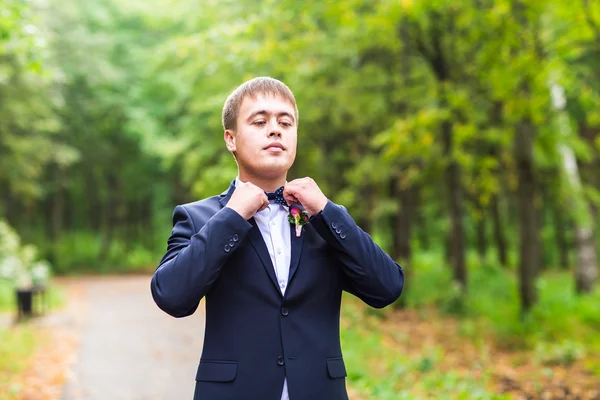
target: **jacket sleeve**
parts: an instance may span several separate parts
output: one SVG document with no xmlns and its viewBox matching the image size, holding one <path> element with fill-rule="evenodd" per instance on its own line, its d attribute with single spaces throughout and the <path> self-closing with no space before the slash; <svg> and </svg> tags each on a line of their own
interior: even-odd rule
<svg viewBox="0 0 600 400">
<path fill-rule="evenodd" d="M 183 317 L 193 314 L 197 308 L 201 299 L 205 296 L 219 275 L 222 267 L 234 251 L 245 238 L 252 225 L 236 212 L 230 208 L 224 207 L 208 220 L 204 226 L 197 230 L 189 213 L 184 206 L 176 206 L 173 215 L 173 228 L 168 241 L 167 251 L 153 275 L 151 282 L 151 290 L 153 298 L 158 307 L 167 313 L 175 317 Z"/>
<path fill-rule="evenodd" d="M 342 265 L 345 279 L 345 290 L 355 295 L 369 305 L 378 308 L 382 308 L 394 302 L 401 294 L 404 284 L 404 274 L 402 268 L 374 242 L 370 236 L 359 228 L 344 207 L 328 201 L 326 207 L 318 214 L 311 218 L 311 224 L 323 239 L 336 250 L 336 254 Z"/>
</svg>

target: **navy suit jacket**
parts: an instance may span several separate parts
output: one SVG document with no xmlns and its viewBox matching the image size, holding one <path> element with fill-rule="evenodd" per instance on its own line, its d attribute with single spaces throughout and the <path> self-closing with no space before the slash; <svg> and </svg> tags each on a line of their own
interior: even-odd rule
<svg viewBox="0 0 600 400">
<path fill-rule="evenodd" d="M 400 296 L 404 281 L 403 270 L 361 230 L 344 208 L 331 202 L 305 226 L 300 237 L 295 236 L 294 226 L 290 223 L 291 245 L 291 259 L 288 285 L 284 297 L 280 290 L 266 245 L 253 218 L 246 220 L 232 209 L 225 206 L 235 188 L 232 182 L 229 190 L 218 196 L 175 207 L 172 229 L 167 250 L 151 280 L 151 291 L 155 302 L 162 310 L 175 317 L 183 317 L 193 314 L 202 298 L 206 298 L 206 322 L 204 344 L 197 373 L 194 400 L 280 400 L 285 376 L 291 400 L 348 400 L 345 384 L 346 371 L 340 344 L 339 320 L 342 290 L 347 290 L 375 308 L 386 307 Z"/>
</svg>

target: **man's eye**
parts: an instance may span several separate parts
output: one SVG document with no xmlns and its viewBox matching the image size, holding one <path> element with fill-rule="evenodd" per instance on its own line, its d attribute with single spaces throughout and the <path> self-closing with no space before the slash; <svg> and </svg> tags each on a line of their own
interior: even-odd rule
<svg viewBox="0 0 600 400">
<path fill-rule="evenodd" d="M 290 122 L 286 121 L 282 121 L 280 122 L 283 126 L 287 127 L 291 127 L 293 125 Z"/>
<path fill-rule="evenodd" d="M 255 125 L 262 126 L 267 122 L 260 120 L 259 121 L 255 121 L 254 124 Z"/>
</svg>

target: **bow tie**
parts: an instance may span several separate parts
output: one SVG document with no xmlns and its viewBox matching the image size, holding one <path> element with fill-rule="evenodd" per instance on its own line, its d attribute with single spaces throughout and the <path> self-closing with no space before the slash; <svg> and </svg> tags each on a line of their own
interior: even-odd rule
<svg viewBox="0 0 600 400">
<path fill-rule="evenodd" d="M 274 192 L 268 193 L 270 192 L 265 192 L 269 200 L 281 205 L 285 207 L 289 207 L 285 200 L 283 196 L 284 186 L 282 186 Z"/>
</svg>

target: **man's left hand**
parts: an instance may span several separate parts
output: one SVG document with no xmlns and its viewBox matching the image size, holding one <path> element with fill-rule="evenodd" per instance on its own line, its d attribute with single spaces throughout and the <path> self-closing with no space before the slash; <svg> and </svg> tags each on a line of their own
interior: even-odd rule
<svg viewBox="0 0 600 400">
<path fill-rule="evenodd" d="M 288 204 L 298 203 L 302 205 L 309 214 L 316 215 L 324 209 L 328 201 L 327 197 L 322 192 L 319 187 L 313 179 L 308 177 L 306 177 L 289 181 L 284 187 L 283 195 Z"/>
</svg>

